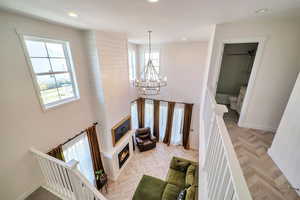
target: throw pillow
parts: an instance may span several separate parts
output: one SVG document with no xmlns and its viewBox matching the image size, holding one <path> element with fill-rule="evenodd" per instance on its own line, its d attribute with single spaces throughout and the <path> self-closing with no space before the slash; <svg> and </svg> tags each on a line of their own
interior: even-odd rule
<svg viewBox="0 0 300 200">
<path fill-rule="evenodd" d="M 184 161 L 176 159 L 172 159 L 171 164 L 170 168 L 171 166 L 171 168 L 182 172 L 186 172 L 187 169 L 190 164 L 190 162 L 186 161 Z"/>
<path fill-rule="evenodd" d="M 187 190 L 185 198 L 185 200 L 194 200 L 195 196 L 195 191 L 196 193 L 195 189 L 196 190 L 194 185 L 190 186 Z"/>
<path fill-rule="evenodd" d="M 195 174 L 196 167 L 194 165 L 190 165 L 187 169 L 185 183 L 186 181 L 186 186 L 189 186 L 194 184 Z"/>
<path fill-rule="evenodd" d="M 184 190 L 181 190 L 177 198 L 177 200 L 185 200 L 186 193 L 186 189 L 182 189 Z"/>
</svg>

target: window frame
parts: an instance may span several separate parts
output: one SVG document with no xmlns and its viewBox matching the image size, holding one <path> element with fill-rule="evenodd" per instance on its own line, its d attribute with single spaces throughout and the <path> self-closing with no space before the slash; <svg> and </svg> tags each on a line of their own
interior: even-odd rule
<svg viewBox="0 0 300 200">
<path fill-rule="evenodd" d="M 80 99 L 80 97 L 78 85 L 75 72 L 75 69 L 72 57 L 70 46 L 70 42 L 65 40 L 59 40 L 43 37 L 35 36 L 28 34 L 19 34 L 21 41 L 25 57 L 26 57 L 27 64 L 29 68 L 31 76 L 34 86 L 37 97 L 38 95 L 39 102 L 44 112 L 45 111 Z M 36 73 L 34 70 L 30 55 L 26 44 L 26 40 L 43 42 L 46 43 L 62 44 L 64 54 L 64 58 L 66 62 L 67 67 L 67 71 L 49 72 Z M 49 103 L 45 104 L 42 98 L 40 87 L 37 80 L 37 76 L 40 75 L 48 75 L 63 74 L 67 72 L 70 76 L 70 80 L 71 79 L 74 96 Z M 43 58 L 47 58 L 49 59 L 50 67 L 51 65 L 50 58 L 51 58 L 48 53 L 48 57 L 40 57 Z"/>
<path fill-rule="evenodd" d="M 128 58 L 129 72 L 128 70 L 129 74 L 129 81 L 132 82 L 137 78 L 137 66 L 136 68 L 137 64 L 136 58 L 137 54 L 136 56 L 136 51 L 132 49 L 128 49 Z"/>
</svg>

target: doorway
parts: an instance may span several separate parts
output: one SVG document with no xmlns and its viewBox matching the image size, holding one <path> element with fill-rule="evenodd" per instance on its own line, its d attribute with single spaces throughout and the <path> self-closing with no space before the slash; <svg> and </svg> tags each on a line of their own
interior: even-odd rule
<svg viewBox="0 0 300 200">
<path fill-rule="evenodd" d="M 224 115 L 225 120 L 231 121 L 237 124 L 241 115 L 244 102 L 249 83 L 257 53 L 259 42 L 253 42 L 251 43 L 225 43 L 222 56 L 219 76 L 216 87 L 216 103 L 226 105 L 229 111 L 228 113 Z"/>
</svg>

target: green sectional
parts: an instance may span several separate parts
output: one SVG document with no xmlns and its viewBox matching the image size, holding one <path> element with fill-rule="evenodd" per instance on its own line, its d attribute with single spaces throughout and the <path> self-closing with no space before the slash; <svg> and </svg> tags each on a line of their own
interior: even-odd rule
<svg viewBox="0 0 300 200">
<path fill-rule="evenodd" d="M 161 199 L 162 195 L 167 184 L 166 182 L 154 177 L 150 176 L 144 175 L 141 180 L 138 187 L 137 188 L 134 195 L 133 200 L 157 200 Z"/>
<path fill-rule="evenodd" d="M 167 178 L 167 182 L 170 184 L 173 184 L 181 188 L 184 188 L 185 187 L 185 183 L 186 173 L 172 169 L 171 167 L 168 172 Z"/>
<path fill-rule="evenodd" d="M 164 181 L 154 177 L 145 175 L 142 178 L 137 188 L 133 197 L 133 200 L 176 200 L 181 190 L 186 189 L 186 195 L 184 200 L 197 200 L 198 182 L 198 163 L 184 159 L 183 158 L 173 157 L 171 162 L 166 181 Z"/>
</svg>

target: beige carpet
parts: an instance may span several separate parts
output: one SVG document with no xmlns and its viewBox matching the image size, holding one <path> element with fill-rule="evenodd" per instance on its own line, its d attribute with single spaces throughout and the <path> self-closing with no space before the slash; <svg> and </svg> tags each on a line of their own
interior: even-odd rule
<svg viewBox="0 0 300 200">
<path fill-rule="evenodd" d="M 40 187 L 36 190 L 25 199 L 26 200 L 61 200 L 60 198 L 56 196 L 52 193 L 42 187 Z"/>
<path fill-rule="evenodd" d="M 272 142 L 274 136 L 272 132 L 268 132 L 260 131 L 252 129 L 241 128 L 237 126 L 237 115 L 232 111 L 224 116 L 225 122 L 227 127 L 244 173 L 249 189 L 254 200 L 298 200 L 300 199 L 297 195 L 296 192 L 291 189 L 289 184 L 286 178 L 272 160 L 267 153 L 267 149 L 271 146 Z"/>
<path fill-rule="evenodd" d="M 108 191 L 107 195 L 103 190 L 103 194 L 110 200 L 131 200 L 135 190 L 140 180 L 144 174 L 150 175 L 164 180 L 166 177 L 171 159 L 174 156 L 182 157 L 188 159 L 192 160 L 197 161 L 198 155 L 198 151 L 189 150 L 185 150 L 179 146 L 168 146 L 162 143 L 158 143 L 156 149 L 141 153 L 136 149 L 134 155 L 122 172 L 117 181 L 113 182 L 109 182 L 108 187 Z"/>
</svg>

